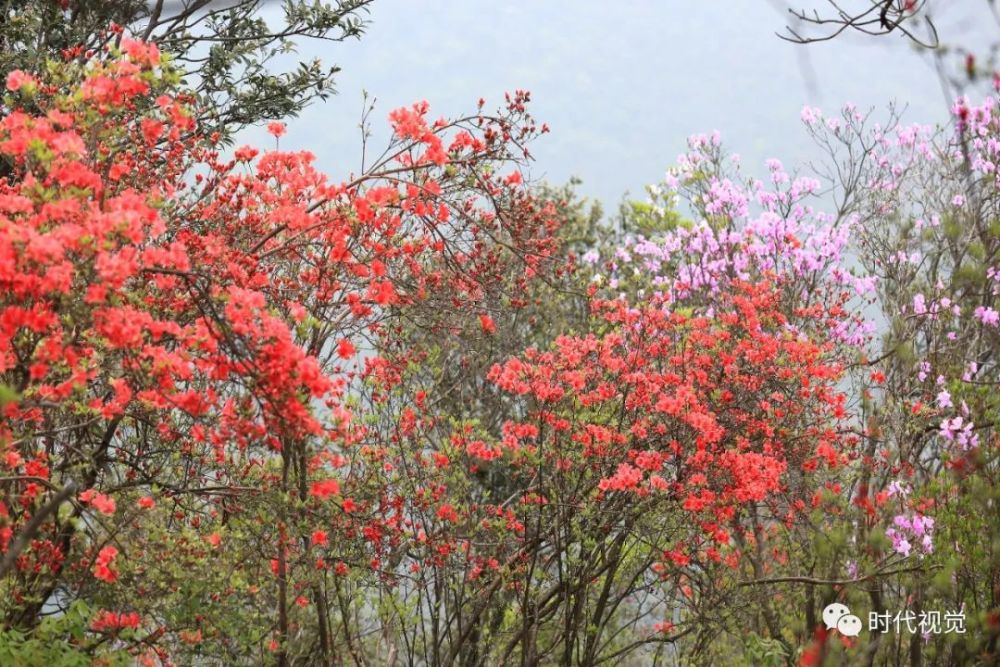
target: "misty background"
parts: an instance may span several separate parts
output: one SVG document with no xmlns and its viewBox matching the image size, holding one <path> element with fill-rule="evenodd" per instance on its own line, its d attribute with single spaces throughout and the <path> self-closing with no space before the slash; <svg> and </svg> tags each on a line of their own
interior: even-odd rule
<svg viewBox="0 0 1000 667">
<path fill-rule="evenodd" d="M 798 115 L 805 103 L 831 113 L 849 101 L 882 117 L 891 102 L 906 106 L 905 122 L 947 123 L 948 105 L 931 60 L 899 35 L 870 38 L 846 34 L 835 40 L 804 46 L 779 39 L 790 19 L 788 5 L 777 0 L 743 0 L 739 2 L 547 0 L 468 1 L 448 0 L 379 0 L 372 5 L 369 27 L 361 40 L 342 43 L 302 42 L 290 61 L 316 57 L 341 67 L 335 96 L 312 105 L 298 118 L 291 119 L 280 147 L 285 150 L 307 149 L 316 154 L 319 168 L 337 182 L 360 170 L 362 92 L 376 98 L 371 149 L 380 150 L 388 138 L 387 114 L 393 109 L 423 99 L 430 101 L 432 119 L 474 111 L 478 98 L 485 97 L 488 111 L 503 103 L 503 92 L 520 88 L 532 91 L 531 111 L 538 121 L 548 123 L 552 131 L 533 144 L 530 177 L 560 184 L 575 176 L 583 180 L 579 193 L 598 200 L 613 211 L 626 191 L 642 199 L 644 184 L 658 182 L 681 151 L 689 134 L 720 130 L 727 150 L 741 154 L 746 173 L 761 173 L 765 159 L 776 156 L 788 165 L 820 155 L 802 129 Z M 984 0 L 946 0 L 935 15 L 942 41 L 980 45 L 995 39 L 998 25 Z M 249 128 L 236 141 L 273 147 L 273 139 L 261 128 Z M 277 2 L 265 12 L 280 12 Z"/>
</svg>

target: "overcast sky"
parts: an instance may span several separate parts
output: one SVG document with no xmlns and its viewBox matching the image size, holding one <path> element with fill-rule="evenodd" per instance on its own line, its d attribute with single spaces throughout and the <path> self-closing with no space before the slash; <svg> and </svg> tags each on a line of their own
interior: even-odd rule
<svg viewBox="0 0 1000 667">
<path fill-rule="evenodd" d="M 892 101 L 908 104 L 907 120 L 927 122 L 944 121 L 947 107 L 932 67 L 901 38 L 845 39 L 804 47 L 782 41 L 774 34 L 784 28 L 786 16 L 776 0 L 649 0 L 643 1 L 577 0 L 375 0 L 366 34 L 356 43 L 302 45 L 299 56 L 319 56 L 342 67 L 335 96 L 291 120 L 281 148 L 306 148 L 316 153 L 320 167 L 338 181 L 359 167 L 359 120 L 364 89 L 377 98 L 376 125 L 384 128 L 389 110 L 424 98 L 430 102 L 433 117 L 471 111 L 480 96 L 498 105 L 504 91 L 522 88 L 532 91 L 534 115 L 553 129 L 535 145 L 532 175 L 558 184 L 575 175 L 583 179 L 582 192 L 613 208 L 626 190 L 640 196 L 644 184 L 659 181 L 692 133 L 719 130 L 730 150 L 740 153 L 749 170 L 773 155 L 789 163 L 814 154 L 799 126 L 799 113 L 805 102 L 833 111 L 846 101 L 883 110 Z M 944 36 L 997 30 L 983 0 L 948 0 L 948 12 L 938 20 Z M 260 130 L 248 130 L 242 139 L 267 146 L 270 138 Z"/>
</svg>

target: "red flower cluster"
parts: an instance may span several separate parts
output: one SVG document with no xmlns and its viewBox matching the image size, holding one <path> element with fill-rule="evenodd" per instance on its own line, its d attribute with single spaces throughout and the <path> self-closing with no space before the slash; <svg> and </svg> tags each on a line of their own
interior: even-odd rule
<svg viewBox="0 0 1000 667">
<path fill-rule="evenodd" d="M 114 546 L 108 545 L 100 550 L 95 562 L 93 573 L 96 578 L 107 583 L 114 583 L 117 579 L 118 575 L 117 571 L 113 568 L 114 562 L 118 554 L 118 550 Z"/>
<path fill-rule="evenodd" d="M 141 622 L 141 618 L 139 614 L 135 612 L 120 612 L 118 613 L 106 610 L 101 610 L 96 613 L 90 625 L 90 629 L 96 632 L 114 632 L 121 629 L 134 629 L 138 628 Z"/>
<path fill-rule="evenodd" d="M 601 475 L 591 497 L 578 502 L 601 502 L 608 494 L 627 493 L 641 498 L 659 496 L 694 515 L 695 524 L 713 541 L 725 545 L 730 539 L 717 526 L 732 520 L 740 506 L 791 492 L 784 478 L 791 465 L 807 472 L 822 462 L 836 467 L 843 444 L 834 429 L 845 398 L 834 389 L 842 368 L 829 358 L 829 346 L 802 333 L 791 336 L 780 308 L 780 291 L 766 283 L 736 283 L 733 292 L 713 300 L 713 317 L 687 312 L 657 298 L 633 307 L 623 300 L 597 301 L 592 305 L 608 332 L 600 336 L 560 337 L 552 352 L 531 351 L 493 367 L 488 378 L 504 391 L 534 399 L 533 420 L 505 425 L 504 447 L 513 463 L 531 455 L 553 460 L 555 468 L 583 475 L 587 469 Z M 544 442 L 535 441 L 542 428 L 548 435 Z"/>
<path fill-rule="evenodd" d="M 114 499 L 104 494 L 98 492 L 92 489 L 88 489 L 80 494 L 80 500 L 91 505 L 101 513 L 109 515 L 114 514 L 116 507 Z"/>
</svg>

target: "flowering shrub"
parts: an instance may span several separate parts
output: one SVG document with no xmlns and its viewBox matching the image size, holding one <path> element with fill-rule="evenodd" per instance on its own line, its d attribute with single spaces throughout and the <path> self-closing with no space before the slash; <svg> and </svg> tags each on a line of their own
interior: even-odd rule
<svg viewBox="0 0 1000 667">
<path fill-rule="evenodd" d="M 310 153 L 236 147 L 230 158 L 195 122 L 199 106 L 155 46 L 123 38 L 118 46 L 35 73 L 14 71 L 7 77 L 0 147 L 11 173 L 0 185 L 0 484 L 0 653 L 33 665 L 50 645 L 84 660 L 224 664 L 598 664 L 677 657 L 683 664 L 837 661 L 859 647 L 868 655 L 962 664 L 991 653 L 1000 618 L 995 596 L 997 362 L 1000 122 L 993 102 L 957 101 L 950 130 L 872 122 L 851 105 L 831 118 L 807 107 L 801 118 L 834 167 L 806 173 L 769 160 L 764 180 L 747 178 L 716 136 L 697 136 L 647 202 L 626 205 L 618 226 L 599 226 L 570 195 L 526 183 L 520 169 L 537 134 L 526 91 L 508 95 L 500 111 L 433 121 L 425 101 L 389 113 L 394 138 L 376 162 L 336 183 L 315 170 Z M 971 610 L 967 637 L 915 637 L 906 648 L 872 635 L 836 642 L 819 615 L 834 600 L 862 615 L 913 606 Z M 267 129 L 278 145 L 289 128 L 274 121 Z"/>
<path fill-rule="evenodd" d="M 191 99 L 171 86 L 175 76 L 153 46 L 125 39 L 119 50 L 78 65 L 62 64 L 50 80 L 17 71 L 8 77 L 7 112 L 0 124 L 0 150 L 15 170 L 0 192 L 0 283 L 0 366 L 5 390 L 0 508 L 6 622 L 29 628 L 52 600 L 94 595 L 109 611 L 93 621 L 102 630 L 124 596 L 153 630 L 135 649 L 150 648 L 149 659 L 167 659 L 169 646 L 195 645 L 200 656 L 272 640 L 223 628 L 231 609 L 250 606 L 256 615 L 276 614 L 275 652 L 288 656 L 291 622 L 287 595 L 322 607 L 324 555 L 302 543 L 321 526 L 338 530 L 340 554 L 363 552 L 360 534 L 385 529 L 364 513 L 345 521 L 356 502 L 347 493 L 371 488 L 346 392 L 363 379 L 386 389 L 407 355 L 381 356 L 359 353 L 392 338 L 382 321 L 425 300 L 467 307 L 482 297 L 476 281 L 514 265 L 527 281 L 549 252 L 550 223 L 515 178 L 491 174 L 491 165 L 516 164 L 536 131 L 519 92 L 498 116 L 480 112 L 455 121 L 428 121 L 425 103 L 392 114 L 396 137 L 382 161 L 347 182 L 333 185 L 311 167 L 312 155 L 240 148 L 228 162 L 191 121 Z M 187 598 L 208 604 L 213 632 L 187 633 L 189 620 L 173 601 Z M 242 585 L 220 584 L 232 566 L 241 569 Z M 246 557 L 252 544 L 263 570 Z M 216 569 L 200 583 L 190 577 Z M 224 542 L 232 551 L 213 554 Z"/>
</svg>

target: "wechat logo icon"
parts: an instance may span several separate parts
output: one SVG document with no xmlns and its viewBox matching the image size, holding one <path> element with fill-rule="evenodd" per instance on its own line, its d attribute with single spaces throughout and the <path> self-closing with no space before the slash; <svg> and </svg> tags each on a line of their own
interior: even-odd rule
<svg viewBox="0 0 1000 667">
<path fill-rule="evenodd" d="M 822 613 L 822 617 L 827 629 L 831 630 L 835 629 L 842 635 L 846 637 L 855 637 L 860 634 L 862 627 L 862 620 L 857 616 L 852 614 L 846 605 L 839 603 L 831 603 L 825 607 Z"/>
</svg>

